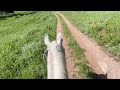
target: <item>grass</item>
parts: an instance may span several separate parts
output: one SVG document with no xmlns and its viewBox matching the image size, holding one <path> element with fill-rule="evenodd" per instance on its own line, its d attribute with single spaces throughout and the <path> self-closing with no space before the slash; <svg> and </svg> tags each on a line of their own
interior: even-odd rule
<svg viewBox="0 0 120 90">
<path fill-rule="evenodd" d="M 10 17 L 5 17 L 4 19 L 0 19 L 0 78 L 3 79 L 45 79 L 47 74 L 46 73 L 46 66 L 43 61 L 43 53 L 46 47 L 43 41 L 43 40 L 45 33 L 48 33 L 50 37 L 51 40 L 55 39 L 56 20 L 56 19 L 52 13 L 50 12 L 33 12 L 35 13 L 27 12 L 20 12 L 15 11 L 16 15 L 14 15 Z"/>
<path fill-rule="evenodd" d="M 67 41 L 69 46 L 71 47 L 74 59 L 75 59 L 75 64 L 78 69 L 79 67 L 79 74 L 82 78 L 86 79 L 90 79 L 94 78 L 93 75 L 92 69 L 87 66 L 87 61 L 84 54 L 84 50 L 81 48 L 79 46 L 72 36 L 69 30 L 64 22 L 62 18 L 60 18 L 60 19 L 62 23 L 63 28 L 63 32 Z"/>
<path fill-rule="evenodd" d="M 94 38 L 97 42 L 100 45 L 106 48 L 107 52 L 108 51 L 119 59 L 120 62 L 120 12 L 118 11 L 63 11 L 65 12 L 61 12 L 74 24 L 84 33 L 90 37 Z"/>
</svg>

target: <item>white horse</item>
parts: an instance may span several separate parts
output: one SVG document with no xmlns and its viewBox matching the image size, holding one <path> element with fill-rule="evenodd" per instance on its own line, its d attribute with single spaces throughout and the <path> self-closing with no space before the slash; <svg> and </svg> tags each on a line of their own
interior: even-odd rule
<svg viewBox="0 0 120 90">
<path fill-rule="evenodd" d="M 44 42 L 47 47 L 47 52 L 48 50 L 47 57 L 47 78 L 50 79 L 68 79 L 68 74 L 66 66 L 65 56 L 65 52 L 63 46 L 62 45 L 62 41 L 63 41 L 61 33 L 60 32 L 57 34 L 57 38 L 56 41 L 54 41 L 50 42 L 48 35 L 47 33 L 44 38 Z"/>
</svg>

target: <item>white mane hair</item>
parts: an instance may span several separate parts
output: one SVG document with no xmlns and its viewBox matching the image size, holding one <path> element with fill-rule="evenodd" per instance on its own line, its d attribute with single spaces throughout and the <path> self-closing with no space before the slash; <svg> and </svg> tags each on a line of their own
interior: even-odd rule
<svg viewBox="0 0 120 90">
<path fill-rule="evenodd" d="M 44 42 L 47 47 L 48 52 L 47 61 L 47 78 L 50 79 L 68 79 L 68 74 L 66 66 L 65 56 L 65 52 L 63 47 L 62 44 L 63 39 L 62 38 L 62 34 L 59 32 L 57 35 L 56 41 L 54 41 L 50 42 L 48 35 L 48 34 L 45 35 Z"/>
</svg>

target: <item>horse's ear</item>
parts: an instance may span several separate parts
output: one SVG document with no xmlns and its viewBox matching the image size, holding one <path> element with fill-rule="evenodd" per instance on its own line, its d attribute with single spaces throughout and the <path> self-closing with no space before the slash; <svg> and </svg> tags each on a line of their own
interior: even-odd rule
<svg viewBox="0 0 120 90">
<path fill-rule="evenodd" d="M 62 45 L 62 41 L 63 41 L 61 32 L 58 32 L 57 37 L 57 43 L 58 45 Z"/>
<path fill-rule="evenodd" d="M 47 33 L 46 32 L 44 39 L 45 46 L 46 44 L 47 46 L 50 42 L 49 38 Z"/>
</svg>

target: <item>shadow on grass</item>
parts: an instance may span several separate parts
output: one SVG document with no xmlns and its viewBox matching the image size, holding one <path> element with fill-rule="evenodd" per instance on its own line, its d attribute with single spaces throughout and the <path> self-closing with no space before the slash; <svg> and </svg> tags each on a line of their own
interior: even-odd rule
<svg viewBox="0 0 120 90">
<path fill-rule="evenodd" d="M 11 17 L 16 16 L 16 18 L 20 17 L 20 16 L 32 14 L 37 13 L 36 10 L 35 12 L 25 13 L 16 13 L 5 15 L 0 15 L 0 20 L 5 20 L 7 18 Z"/>
<path fill-rule="evenodd" d="M 90 71 L 89 76 L 93 78 L 91 79 L 108 79 L 107 76 L 107 74 L 98 74 L 91 72 Z"/>
</svg>

